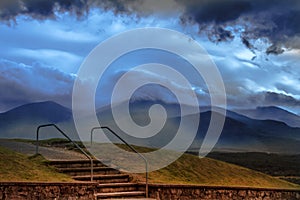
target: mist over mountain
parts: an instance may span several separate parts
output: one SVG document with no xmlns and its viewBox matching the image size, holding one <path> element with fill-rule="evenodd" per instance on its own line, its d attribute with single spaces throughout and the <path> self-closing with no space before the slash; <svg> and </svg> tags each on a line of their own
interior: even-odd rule
<svg viewBox="0 0 300 200">
<path fill-rule="evenodd" d="M 214 150 L 219 151 L 247 152 L 252 151 L 296 154 L 300 152 L 300 128 L 287 126 L 287 123 L 277 120 L 261 120 L 255 119 L 227 110 L 227 113 L 223 130 Z M 75 128 L 71 110 L 54 102 L 41 102 L 23 105 L 4 113 L 0 113 L 0 124 L 1 128 L 0 135 L 1 138 L 20 138 L 35 139 L 37 126 L 42 124 L 55 123 L 71 137 L 78 140 L 78 135 Z M 199 113 L 191 112 L 187 115 L 181 117 L 180 105 L 175 103 L 168 103 L 160 101 L 139 100 L 130 102 L 129 108 L 131 117 L 134 122 L 140 126 L 144 126 L 150 124 L 149 109 L 153 104 L 161 104 L 166 110 L 168 117 L 164 126 L 157 134 L 147 138 L 142 138 L 134 137 L 123 132 L 118 126 L 113 119 L 111 108 L 107 106 L 97 110 L 97 116 L 102 125 L 108 126 L 117 133 L 124 139 L 132 144 L 158 148 L 162 147 L 169 143 L 174 137 L 181 121 L 185 118 L 188 123 L 184 125 L 186 130 L 193 126 Z M 189 149 L 189 151 L 198 151 L 201 145 L 209 124 L 212 112 L 209 107 L 204 107 L 199 109 L 201 110 L 199 126 L 195 139 Z M 292 120 L 295 116 L 279 108 L 274 109 L 271 108 L 266 110 L 270 116 L 272 109 L 276 111 L 275 115 L 281 114 L 280 119 Z M 61 137 L 54 128 L 44 128 L 41 135 L 42 138 Z M 111 135 L 107 134 L 111 141 L 120 142 Z M 189 110 L 193 110 L 193 106 L 183 105 L 189 108 Z M 126 106 L 123 104 L 118 104 L 116 110 L 120 106 Z M 124 115 L 124 119 L 129 117 Z M 221 115 L 219 112 L 214 114 Z"/>
<path fill-rule="evenodd" d="M 240 109 L 235 111 L 237 112 L 244 115 L 254 119 L 265 120 L 272 120 L 279 121 L 283 122 L 292 127 L 300 127 L 300 117 L 297 115 L 288 111 L 275 106 L 270 106 L 266 107 L 258 107 L 255 109 Z"/>
</svg>

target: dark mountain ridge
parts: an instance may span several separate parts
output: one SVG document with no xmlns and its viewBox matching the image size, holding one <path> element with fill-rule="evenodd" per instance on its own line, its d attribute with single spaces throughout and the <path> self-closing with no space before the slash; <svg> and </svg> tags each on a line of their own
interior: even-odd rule
<svg viewBox="0 0 300 200">
<path fill-rule="evenodd" d="M 253 119 L 264 120 L 270 120 L 279 121 L 283 122 L 292 127 L 300 127 L 300 116 L 297 115 L 281 108 L 274 106 L 269 106 L 265 107 L 258 107 L 255 109 L 242 109 L 234 110 L 238 113 L 246 116 Z"/>
<path fill-rule="evenodd" d="M 47 101 L 45 102 L 39 102 L 27 104 L 17 107 L 4 113 L 0 113 L 0 128 L 1 126 L 0 137 L 3 138 L 15 138 L 34 139 L 36 136 L 36 130 L 39 125 L 46 124 L 58 124 L 67 129 L 72 131 L 70 134 L 71 137 L 76 138 L 76 135 L 72 126 L 73 117 L 72 119 L 72 112 L 70 109 L 51 101 Z M 61 137 L 54 129 L 46 128 L 44 129 L 41 138 L 50 137 Z"/>
<path fill-rule="evenodd" d="M 300 128 L 291 127 L 283 122 L 272 120 L 261 120 L 253 119 L 238 113 L 227 110 L 226 114 L 224 127 L 218 142 L 215 147 L 216 150 L 245 151 L 277 152 L 282 153 L 300 153 Z M 1 125 L 0 137 L 5 138 L 25 138 L 34 139 L 37 126 L 46 123 L 54 123 L 58 125 L 69 134 L 76 138 L 78 136 L 75 129 L 71 110 L 56 103 L 48 101 L 28 104 L 18 107 L 4 113 L 0 113 L 0 127 Z M 148 111 L 151 105 L 156 104 L 162 105 L 167 111 L 168 117 L 166 125 L 157 135 L 144 139 L 135 138 L 122 132 L 113 120 L 110 105 L 97 110 L 98 117 L 102 124 L 108 125 L 130 143 L 140 145 L 159 148 L 167 144 L 174 136 L 182 119 L 186 118 L 189 124 L 185 125 L 187 130 L 193 125 L 198 114 L 194 112 L 193 106 L 183 105 L 192 112 L 188 115 L 180 117 L 180 106 L 175 103 L 168 103 L 160 101 L 144 101 L 140 100 L 135 102 L 130 102 L 130 112 L 131 116 L 136 123 L 142 125 L 148 125 L 149 121 Z M 198 151 L 207 130 L 212 111 L 210 107 L 200 107 L 201 112 L 199 126 L 196 137 L 190 148 L 193 151 Z M 49 130 L 44 135 L 48 137 L 54 137 L 53 130 Z M 121 104 L 115 106 L 125 106 Z"/>
<path fill-rule="evenodd" d="M 31 119 L 35 119 L 49 121 L 47 122 L 55 123 L 68 120 L 71 119 L 72 115 L 72 111 L 68 108 L 64 107 L 59 104 L 52 101 L 47 101 L 45 102 L 41 102 L 26 104 L 15 108 L 3 113 L 0 113 L 0 123 L 6 120 L 26 120 L 30 116 Z"/>
</svg>

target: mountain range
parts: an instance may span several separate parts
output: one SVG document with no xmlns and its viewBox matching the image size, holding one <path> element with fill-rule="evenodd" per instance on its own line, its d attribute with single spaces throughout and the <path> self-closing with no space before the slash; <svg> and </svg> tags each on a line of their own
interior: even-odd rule
<svg viewBox="0 0 300 200">
<path fill-rule="evenodd" d="M 36 139 L 36 131 L 38 126 L 44 124 L 56 124 L 69 132 L 69 136 L 74 139 L 78 139 L 78 135 L 74 131 L 75 129 L 73 123 L 72 112 L 70 109 L 51 101 L 47 101 L 45 102 L 41 102 L 26 104 L 15 108 L 3 113 L 0 113 L 0 125 L 1 129 L 0 134 L 0 138 L 13 138 L 32 139 Z M 54 128 L 44 128 L 41 132 L 40 138 L 43 139 L 54 137 L 62 137 Z"/>
<path fill-rule="evenodd" d="M 265 107 L 258 107 L 254 109 L 239 109 L 234 111 L 236 112 L 246 116 L 250 118 L 262 120 L 272 120 L 279 121 L 283 122 L 292 127 L 300 127 L 300 118 L 299 116 L 295 114 L 285 110 L 278 107 L 272 106 L 269 106 Z"/>
<path fill-rule="evenodd" d="M 300 118 L 299 116 L 277 107 L 261 107 L 251 110 L 239 110 L 233 111 L 227 110 L 226 114 L 224 127 L 220 137 L 213 151 L 249 152 L 252 151 L 291 154 L 300 154 L 300 129 L 297 123 Z M 0 114 L 0 138 L 16 138 L 35 139 L 37 125 L 52 123 L 56 124 L 72 138 L 76 140 L 79 140 L 74 124 L 71 109 L 62 106 L 54 102 L 48 101 L 28 104 L 21 106 Z M 185 118 L 191 124 L 186 124 L 186 131 L 194 123 L 196 118 L 199 113 L 193 112 L 181 117 L 180 114 L 180 107 L 177 103 L 172 104 L 159 101 L 154 101 L 139 100 L 130 103 L 130 113 L 133 120 L 140 125 L 147 125 L 150 121 L 148 110 L 152 104 L 160 104 L 166 109 L 168 116 L 166 123 L 162 130 L 157 134 L 148 138 L 137 138 L 124 133 L 113 120 L 110 105 L 97 110 L 97 115 L 102 125 L 106 125 L 118 133 L 123 138 L 130 143 L 137 145 L 159 148 L 165 146 L 174 137 L 177 130 L 182 119 Z M 198 152 L 206 133 L 212 112 L 208 106 L 201 108 L 199 127 L 195 138 L 188 150 Z M 52 128 L 46 128 L 42 130 L 41 139 L 62 137 Z M 117 140 L 109 135 L 112 141 Z M 118 104 L 117 106 L 125 106 L 122 104 Z M 190 107 L 187 104 L 182 106 Z M 190 110 L 194 110 L 191 106 Z M 219 112 L 215 114 L 221 115 Z"/>
</svg>

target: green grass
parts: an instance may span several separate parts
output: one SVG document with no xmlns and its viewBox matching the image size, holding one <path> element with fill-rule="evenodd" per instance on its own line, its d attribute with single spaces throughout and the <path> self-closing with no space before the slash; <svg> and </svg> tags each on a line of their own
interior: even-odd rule
<svg viewBox="0 0 300 200">
<path fill-rule="evenodd" d="M 247 168 L 208 158 L 203 158 L 201 159 L 197 156 L 185 154 L 176 161 L 167 167 L 150 173 L 149 178 L 150 183 L 181 184 L 194 184 L 201 185 L 224 186 L 239 186 L 252 187 L 275 188 L 295 188 L 300 189 L 300 186 Z M 0 154 L 1 158 L 0 163 L 0 181 L 32 181 L 55 182 L 70 182 L 74 181 L 68 176 L 63 174 L 57 173 L 53 167 L 49 167 L 46 160 L 41 156 L 28 157 L 22 154 L 16 153 L 7 149 L 0 147 Z M 136 181 L 145 181 L 145 174 L 133 174 L 133 179 Z M 140 152 L 145 152 L 154 151 L 152 149 L 134 146 Z M 117 157 L 124 156 L 122 152 L 118 155 L 113 154 Z M 160 159 L 161 159 L 167 155 L 163 153 L 163 155 L 159 155 Z M 123 145 L 117 145 L 126 149 L 128 149 Z M 123 157 L 126 161 L 129 158 Z M 107 148 L 108 152 L 104 153 L 112 152 Z"/>
<path fill-rule="evenodd" d="M 209 158 L 200 158 L 197 156 L 189 154 L 183 154 L 179 159 L 170 165 L 162 169 L 155 171 L 149 173 L 149 182 L 152 183 L 181 184 L 194 184 L 201 185 L 224 186 L 238 186 L 251 187 L 274 188 L 300 188 L 300 186 L 263 173 L 240 166 Z M 107 156 L 107 160 L 113 160 L 116 165 L 120 163 L 123 169 L 135 169 L 142 170 L 146 167 L 139 156 L 127 155 L 120 151 L 113 149 L 111 144 L 99 144 L 99 157 Z M 174 152 L 166 150 L 155 156 L 146 156 L 149 163 L 152 166 L 170 158 L 174 155 Z M 139 152 L 150 152 L 156 149 L 134 146 L 133 147 Z M 145 174 L 134 174 L 134 179 L 137 181 L 145 181 Z M 127 151 L 131 151 L 129 148 L 122 144 L 117 144 L 117 146 Z"/>
<path fill-rule="evenodd" d="M 275 176 L 286 176 L 284 175 L 293 176 L 300 176 L 300 154 L 296 155 L 280 154 L 271 153 L 255 152 L 238 152 L 234 153 L 226 152 L 213 152 L 209 154 L 208 153 L 208 157 L 226 162 L 242 166 Z"/>
<path fill-rule="evenodd" d="M 152 183 L 181 184 L 194 184 L 201 185 L 224 186 L 262 187 L 263 188 L 295 188 L 300 189 L 300 186 L 260 172 L 240 166 L 232 164 L 206 157 L 201 159 L 197 156 L 185 153 L 179 159 L 170 165 L 162 169 L 155 171 L 149 173 L 149 182 Z M 140 157 L 131 155 L 127 155 L 123 152 L 112 148 L 113 144 L 97 144 L 99 148 L 97 157 L 104 158 L 108 160 L 113 160 L 115 165 L 121 165 L 123 169 L 133 171 L 133 169 L 143 170 L 145 166 Z M 150 156 L 146 156 L 151 166 L 170 158 L 174 155 L 174 152 L 165 150 L 165 151 L 152 157 Z M 156 150 L 149 148 L 133 146 L 138 152 L 150 152 Z M 145 174 L 134 174 L 133 176 L 135 181 L 145 181 Z M 129 148 L 122 144 L 117 144 L 117 146 L 127 151 L 131 151 Z M 94 148 L 97 149 L 96 143 Z"/>
<path fill-rule="evenodd" d="M 9 182 L 18 181 L 30 181 L 53 182 L 73 182 L 73 180 L 68 176 L 64 174 L 59 173 L 52 167 L 47 166 L 47 162 L 41 155 L 33 156 L 29 157 L 19 153 L 0 147 L 0 181 L 11 181 Z"/>
<path fill-rule="evenodd" d="M 187 154 L 184 154 L 182 157 L 170 165 L 164 168 L 154 172 L 150 172 L 149 177 L 150 184 L 151 183 L 185 184 L 209 185 L 216 186 L 239 186 L 252 187 L 275 188 L 295 188 L 300 189 L 300 186 L 265 174 L 246 168 L 220 161 L 209 158 L 204 158 L 200 159 L 199 157 Z M 141 181 L 145 181 L 145 174 L 136 174 L 134 178 Z"/>
<path fill-rule="evenodd" d="M 213 152 L 208 155 L 208 157 L 230 163 L 245 167 L 251 169 L 273 176 L 279 177 L 282 179 L 290 181 L 288 182 L 293 182 L 300 185 L 300 154 L 296 155 L 280 154 L 271 153 L 255 152 L 242 152 L 238 153 L 222 152 Z"/>
</svg>

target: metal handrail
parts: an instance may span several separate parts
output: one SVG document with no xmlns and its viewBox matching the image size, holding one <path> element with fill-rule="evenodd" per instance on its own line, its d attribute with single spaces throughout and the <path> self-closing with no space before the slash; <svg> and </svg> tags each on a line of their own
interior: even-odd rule
<svg viewBox="0 0 300 200">
<path fill-rule="evenodd" d="M 116 133 L 113 130 L 106 126 L 102 126 L 104 127 L 93 127 L 91 130 L 91 145 L 92 147 L 93 139 L 93 134 L 94 130 L 99 129 L 106 129 L 110 131 L 110 133 L 112 133 L 114 135 L 125 144 L 133 151 L 137 154 L 143 159 L 145 163 L 146 175 L 146 198 L 148 198 L 148 162 L 146 158 L 134 148 L 129 144 L 122 138 Z"/>
<path fill-rule="evenodd" d="M 40 128 L 46 127 L 50 127 L 50 126 L 54 127 L 65 137 L 73 144 L 90 160 L 91 164 L 91 183 L 93 180 L 93 158 L 89 155 L 76 143 L 61 130 L 57 125 L 53 124 L 44 124 L 46 125 L 42 125 L 38 126 L 36 134 L 36 154 L 38 154 L 39 150 L 39 132 Z"/>
</svg>

